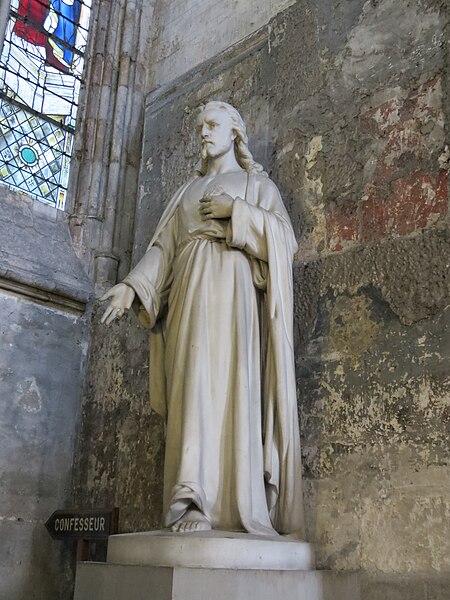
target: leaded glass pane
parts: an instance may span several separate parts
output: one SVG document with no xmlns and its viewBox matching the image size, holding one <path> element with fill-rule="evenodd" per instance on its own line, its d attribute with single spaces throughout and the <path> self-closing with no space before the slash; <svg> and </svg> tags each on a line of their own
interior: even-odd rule
<svg viewBox="0 0 450 600">
<path fill-rule="evenodd" d="M 67 190 L 70 159 L 87 38 L 91 0 L 12 0 L 9 20 L 0 60 L 0 181 L 12 187 L 26 192 L 48 203 L 63 209 Z"/>
</svg>

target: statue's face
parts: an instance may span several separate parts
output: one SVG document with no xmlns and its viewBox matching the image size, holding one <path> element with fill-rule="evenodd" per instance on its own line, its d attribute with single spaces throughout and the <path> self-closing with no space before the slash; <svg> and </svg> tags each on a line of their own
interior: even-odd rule
<svg viewBox="0 0 450 600">
<path fill-rule="evenodd" d="M 204 111 L 200 114 L 197 123 L 197 131 L 199 135 L 201 144 L 201 154 L 203 159 L 216 158 L 225 154 L 233 147 L 236 136 L 233 130 L 231 120 L 229 116 L 224 110 L 211 108 Z"/>
</svg>

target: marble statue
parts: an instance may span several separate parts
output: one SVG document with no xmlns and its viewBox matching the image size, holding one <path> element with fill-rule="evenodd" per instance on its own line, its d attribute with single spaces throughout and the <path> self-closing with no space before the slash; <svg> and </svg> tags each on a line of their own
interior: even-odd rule
<svg viewBox="0 0 450 600">
<path fill-rule="evenodd" d="M 110 300 L 102 319 L 107 325 L 130 308 L 136 296 L 150 333 L 151 405 L 167 420 L 164 477 L 164 526 L 179 533 L 214 529 L 245 532 L 265 536 L 285 534 L 303 537 L 300 447 L 294 372 L 292 262 L 297 247 L 291 223 L 278 190 L 249 151 L 245 125 L 237 110 L 224 102 L 210 101 L 202 108 L 196 125 L 201 147 L 201 160 L 192 178 L 179 189 L 166 208 L 143 258 L 122 282 L 108 291 L 101 300 Z"/>
</svg>

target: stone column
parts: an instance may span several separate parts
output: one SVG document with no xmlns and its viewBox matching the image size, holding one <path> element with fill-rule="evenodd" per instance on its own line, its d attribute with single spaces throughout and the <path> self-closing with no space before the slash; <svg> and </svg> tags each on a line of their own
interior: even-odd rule
<svg viewBox="0 0 450 600">
<path fill-rule="evenodd" d="M 71 183 L 73 203 L 71 207 L 71 229 L 77 251 L 94 281 L 99 294 L 116 282 L 120 265 L 120 273 L 128 272 L 129 268 L 131 238 L 133 230 L 142 129 L 143 99 L 147 51 L 152 21 L 153 4 L 147 0 L 100 0 L 94 9 L 91 39 L 87 57 L 86 89 L 83 104 L 80 108 L 80 130 L 77 136 Z"/>
</svg>

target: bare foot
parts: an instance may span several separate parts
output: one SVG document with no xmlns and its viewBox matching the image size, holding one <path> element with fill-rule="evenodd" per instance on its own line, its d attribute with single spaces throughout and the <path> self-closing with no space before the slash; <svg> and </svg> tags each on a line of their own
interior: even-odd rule
<svg viewBox="0 0 450 600">
<path fill-rule="evenodd" d="M 188 509 L 185 513 L 178 521 L 171 526 L 171 530 L 174 532 L 187 532 L 206 531 L 211 530 L 211 525 L 202 512 L 197 509 Z"/>
</svg>

